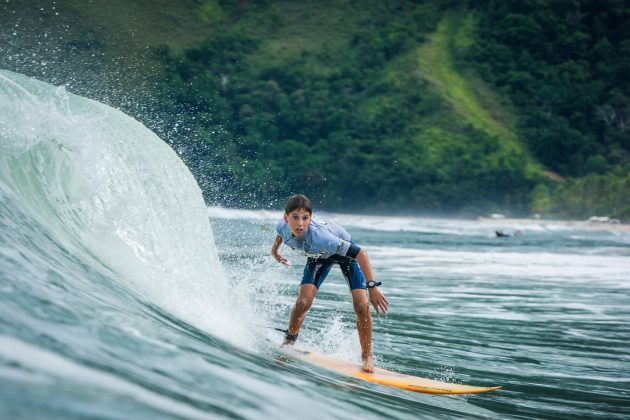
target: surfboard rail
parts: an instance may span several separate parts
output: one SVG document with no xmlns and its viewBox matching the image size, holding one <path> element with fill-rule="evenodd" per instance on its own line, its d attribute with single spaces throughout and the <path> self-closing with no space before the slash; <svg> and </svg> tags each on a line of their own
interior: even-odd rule
<svg viewBox="0 0 630 420">
<path fill-rule="evenodd" d="M 317 366 L 344 374 L 351 377 L 386 386 L 390 386 L 415 392 L 434 394 L 471 394 L 487 392 L 503 388 L 501 386 L 483 387 L 444 382 L 431 379 L 413 376 L 378 368 L 372 373 L 363 371 L 359 364 L 351 362 L 315 352 L 295 349 L 287 349 L 289 353 L 300 359 Z"/>
</svg>

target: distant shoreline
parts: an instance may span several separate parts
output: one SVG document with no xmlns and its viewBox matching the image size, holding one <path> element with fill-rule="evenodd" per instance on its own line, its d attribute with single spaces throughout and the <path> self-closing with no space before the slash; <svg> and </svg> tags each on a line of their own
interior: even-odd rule
<svg viewBox="0 0 630 420">
<path fill-rule="evenodd" d="M 389 214 L 363 214 L 366 218 L 375 217 L 387 217 L 412 218 L 421 220 L 444 221 L 461 221 L 469 223 L 478 223 L 486 225 L 491 229 L 504 230 L 506 234 L 513 234 L 513 231 L 527 229 L 527 226 L 544 226 L 577 229 L 589 231 L 603 231 L 623 233 L 630 233 L 630 224 L 624 223 L 597 222 L 586 220 L 552 220 L 548 219 L 496 217 L 479 216 L 475 219 L 471 218 L 448 218 L 436 216 Z M 269 210 L 265 209 L 246 209 L 212 206 L 208 206 L 207 210 L 209 218 L 225 218 L 230 219 L 249 218 L 263 221 L 268 220 L 278 220 L 284 212 L 280 209 Z M 316 213 L 333 218 L 357 214 L 322 211 Z"/>
<path fill-rule="evenodd" d="M 630 224 L 618 223 L 595 222 L 580 220 L 558 220 L 514 218 L 501 218 L 479 217 L 476 221 L 487 224 L 504 224 L 506 225 L 511 224 L 523 226 L 524 225 L 545 225 L 575 228 L 593 231 L 604 231 L 626 233 L 630 233 Z"/>
</svg>

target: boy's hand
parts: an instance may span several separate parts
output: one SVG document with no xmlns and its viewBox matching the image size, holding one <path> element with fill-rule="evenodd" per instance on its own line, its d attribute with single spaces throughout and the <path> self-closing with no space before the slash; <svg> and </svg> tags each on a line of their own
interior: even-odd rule
<svg viewBox="0 0 630 420">
<path fill-rule="evenodd" d="M 279 254 L 274 254 L 273 257 L 280 263 L 286 266 L 292 266 L 291 262 Z"/>
<path fill-rule="evenodd" d="M 368 288 L 369 294 L 369 298 L 375 310 L 377 315 L 380 315 L 380 313 L 387 314 L 389 305 L 388 301 L 378 288 L 379 287 Z"/>
</svg>

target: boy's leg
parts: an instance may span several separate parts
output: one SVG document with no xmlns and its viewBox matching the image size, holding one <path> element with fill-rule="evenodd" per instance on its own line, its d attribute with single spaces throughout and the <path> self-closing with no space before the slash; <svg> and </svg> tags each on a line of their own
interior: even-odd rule
<svg viewBox="0 0 630 420">
<path fill-rule="evenodd" d="M 365 371 L 370 372 L 374 372 L 374 365 L 371 348 L 372 344 L 372 321 L 367 293 L 366 289 L 354 289 L 352 292 L 353 305 L 356 316 L 356 322 L 359 339 L 362 351 L 362 366 Z"/>
<path fill-rule="evenodd" d="M 314 284 L 302 284 L 300 287 L 299 293 L 295 303 L 291 311 L 288 329 L 288 335 L 294 336 L 298 334 L 307 312 L 311 306 L 318 289 Z M 284 344 L 293 344 L 286 339 Z"/>
<path fill-rule="evenodd" d="M 365 278 L 356 260 L 350 259 L 345 259 L 340 261 L 340 267 L 347 281 L 352 294 L 353 305 L 356 316 L 356 320 L 357 330 L 362 351 L 362 369 L 369 372 L 374 372 L 374 364 L 372 354 L 372 320 L 369 306 L 369 302 Z"/>
<path fill-rule="evenodd" d="M 310 308 L 319 287 L 325 279 L 332 267 L 333 261 L 326 259 L 308 258 L 303 274 L 303 278 L 301 282 L 300 289 L 296 302 L 291 311 L 289 324 L 283 345 L 289 345 L 294 344 L 307 312 Z"/>
</svg>

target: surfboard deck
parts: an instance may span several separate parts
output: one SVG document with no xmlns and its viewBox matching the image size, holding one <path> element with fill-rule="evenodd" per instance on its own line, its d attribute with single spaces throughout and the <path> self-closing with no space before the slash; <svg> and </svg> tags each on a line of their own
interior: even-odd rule
<svg viewBox="0 0 630 420">
<path fill-rule="evenodd" d="M 287 354 L 292 355 L 311 364 L 347 375 L 347 376 L 383 385 L 407 390 L 417 392 L 435 394 L 467 394 L 482 393 L 502 388 L 501 386 L 485 387 L 481 387 L 443 382 L 426 378 L 418 377 L 399 373 L 376 367 L 373 373 L 364 372 L 359 364 L 343 360 L 330 356 L 314 352 L 295 349 L 289 349 L 285 348 Z"/>
</svg>

